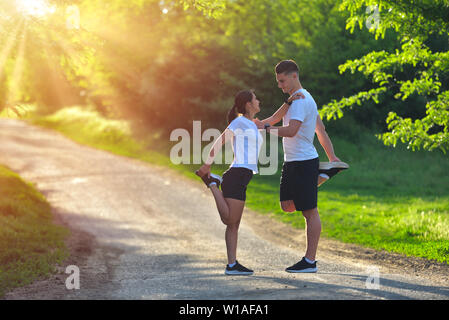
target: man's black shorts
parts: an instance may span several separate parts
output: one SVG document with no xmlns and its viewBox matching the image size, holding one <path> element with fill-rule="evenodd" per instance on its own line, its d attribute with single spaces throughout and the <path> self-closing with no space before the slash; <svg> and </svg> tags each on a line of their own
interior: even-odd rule
<svg viewBox="0 0 449 320">
<path fill-rule="evenodd" d="M 253 171 L 249 169 L 245 168 L 237 167 L 230 167 L 223 175 L 223 180 L 221 186 L 222 191 L 225 198 L 231 198 L 244 201 L 246 200 L 246 190 L 249 183 L 253 175 Z"/>
<path fill-rule="evenodd" d="M 301 161 L 284 162 L 280 182 L 280 201 L 293 200 L 297 211 L 301 211 L 313 209 L 317 207 L 317 187 L 319 171 L 319 158 L 309 160 Z"/>
</svg>

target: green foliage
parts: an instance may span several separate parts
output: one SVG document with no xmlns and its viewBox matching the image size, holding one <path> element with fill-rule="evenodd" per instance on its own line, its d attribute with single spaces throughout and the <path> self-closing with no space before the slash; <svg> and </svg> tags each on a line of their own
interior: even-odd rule
<svg viewBox="0 0 449 320">
<path fill-rule="evenodd" d="M 24 28 L 28 34 L 23 59 L 25 63 L 20 84 L 15 86 L 21 90 L 8 104 L 36 102 L 42 111 L 49 113 L 67 105 L 93 104 L 103 114 L 133 119 L 136 125 L 160 128 L 167 132 L 180 127 L 189 129 L 193 120 L 202 120 L 205 127 L 215 127 L 221 129 L 226 125 L 225 116 L 232 103 L 234 93 L 245 88 L 254 88 L 262 103 L 261 117 L 268 115 L 281 105 L 283 97 L 275 82 L 274 65 L 282 59 L 295 59 L 300 66 L 302 84 L 311 91 L 319 104 L 342 97 L 367 86 L 368 81 L 362 77 L 338 74 L 337 66 L 349 58 L 355 58 L 378 46 L 392 47 L 395 43 L 387 36 L 381 43 L 369 38 L 369 33 L 363 31 L 352 34 L 344 30 L 347 14 L 338 11 L 338 1 L 334 0 L 247 0 L 225 1 L 199 0 L 170 1 L 148 0 L 111 0 L 105 5 L 105 0 L 53 0 L 59 6 L 55 14 L 42 19 L 26 18 Z M 14 39 L 8 60 L 11 67 L 5 71 L 5 81 L 0 84 L 0 95 L 10 95 L 14 66 L 18 65 L 18 36 L 11 37 L 15 28 L 20 35 L 19 22 L 24 19 L 11 11 L 10 17 L 1 23 L 10 30 L 0 37 L 6 45 L 8 36 Z M 78 5 L 80 17 L 79 28 L 67 28 L 67 9 L 69 5 Z"/>
<path fill-rule="evenodd" d="M 387 145 L 396 146 L 397 140 L 406 143 L 413 150 L 421 148 L 428 150 L 441 149 L 444 153 L 449 147 L 449 113 L 447 95 L 449 72 L 449 53 L 447 45 L 449 30 L 449 22 L 447 18 L 449 11 L 449 3 L 445 1 L 422 0 L 418 1 L 397 1 L 347 0 L 342 2 L 340 9 L 348 11 L 350 15 L 345 26 L 353 32 L 356 26 L 362 27 L 373 12 L 370 10 L 362 11 L 365 6 L 377 6 L 379 13 L 376 19 L 376 26 L 369 29 L 377 38 L 384 37 L 388 29 L 395 29 L 402 44 L 401 48 L 390 53 L 384 50 L 372 52 L 359 59 L 349 60 L 338 68 L 342 73 L 348 70 L 352 73 L 359 72 L 368 78 L 377 86 L 373 89 L 362 91 L 348 98 L 344 98 L 338 101 L 334 99 L 322 109 L 321 115 L 329 119 L 343 117 L 343 109 L 355 105 L 361 105 L 370 99 L 379 104 L 379 93 L 393 93 L 395 99 L 407 100 L 412 97 L 421 96 L 426 97 L 425 114 L 417 117 L 405 117 L 390 109 L 386 122 L 389 132 L 377 135 Z M 444 38 L 446 43 L 432 50 L 429 46 L 436 34 Z"/>
<path fill-rule="evenodd" d="M 225 114 L 231 106 L 234 94 L 243 88 L 253 88 L 262 102 L 261 118 L 270 115 L 281 104 L 283 97 L 275 82 L 274 65 L 282 59 L 293 59 L 299 63 L 301 81 L 323 108 L 321 115 L 327 120 L 341 118 L 348 107 L 363 106 L 363 112 L 353 109 L 353 118 L 364 126 L 386 131 L 381 137 L 385 143 L 410 142 L 412 148 L 446 149 L 445 98 L 439 95 L 449 89 L 447 23 L 443 21 L 446 8 L 443 2 L 419 1 L 413 5 L 406 1 L 386 1 L 286 0 L 242 0 L 228 1 L 196 0 L 170 1 L 148 0 L 111 0 L 105 5 L 105 0 L 53 0 L 58 6 L 56 13 L 45 18 L 20 18 L 12 5 L 4 5 L 6 14 L 1 16 L 0 39 L 5 46 L 5 67 L 0 83 L 0 109 L 6 105 L 13 109 L 19 103 L 37 103 L 42 111 L 50 113 L 62 107 L 72 105 L 93 104 L 102 114 L 132 119 L 136 126 L 163 129 L 166 135 L 176 127 L 191 129 L 192 120 L 202 120 L 204 127 L 225 128 Z M 365 28 L 358 30 L 374 12 L 364 10 L 365 6 L 379 4 L 380 23 L 370 31 L 376 35 L 377 41 Z M 67 9 L 69 5 L 77 5 L 80 16 L 78 28 L 67 28 Z M 412 126 L 421 128 L 419 135 L 398 134 Z M 20 50 L 22 36 L 26 37 L 25 46 Z M 328 127 L 341 128 L 340 124 L 328 123 Z M 414 123 L 414 119 L 421 119 L 423 123 Z"/>
<path fill-rule="evenodd" d="M 347 0 L 343 0 L 340 5 L 340 9 L 350 12 L 350 17 L 347 21 L 347 28 L 353 31 L 355 27 L 359 26 L 361 28 L 365 25 L 367 20 L 373 16 L 373 6 L 376 6 L 379 12 L 379 19 L 370 29 L 377 37 L 381 36 L 383 37 L 388 29 L 392 28 L 402 36 L 412 39 L 425 40 L 429 34 L 435 33 L 440 34 L 446 34 L 449 30 L 449 22 L 447 18 L 449 13 L 449 4 L 447 0 Z M 368 9 L 369 5 L 371 10 Z"/>
<path fill-rule="evenodd" d="M 183 3 L 183 8 L 186 10 L 192 7 L 202 12 L 207 16 L 209 17 L 216 18 L 220 16 L 223 12 L 226 6 L 226 0 L 181 0 L 182 5 Z"/>
<path fill-rule="evenodd" d="M 40 277 L 53 272 L 55 264 L 60 262 L 67 257 L 67 250 L 63 241 L 67 235 L 67 229 L 54 225 L 50 207 L 44 197 L 31 185 L 23 181 L 19 176 L 3 166 L 0 166 L 0 297 L 6 292 L 16 287 L 28 284 Z"/>
<path fill-rule="evenodd" d="M 439 95 L 437 100 L 429 102 L 427 107 L 427 115 L 421 119 L 417 119 L 413 121 L 409 118 L 405 119 L 399 116 L 394 112 L 391 111 L 387 119 L 388 129 L 392 131 L 377 136 L 383 140 L 386 145 L 391 145 L 396 146 L 398 139 L 403 143 L 408 143 L 408 147 L 414 151 L 421 148 L 428 150 L 432 150 L 440 148 L 444 151 L 449 144 L 449 135 L 448 131 L 449 115 L 449 91 L 445 91 Z M 435 125 L 442 127 L 442 131 L 436 133 L 430 134 L 429 133 Z"/>
</svg>

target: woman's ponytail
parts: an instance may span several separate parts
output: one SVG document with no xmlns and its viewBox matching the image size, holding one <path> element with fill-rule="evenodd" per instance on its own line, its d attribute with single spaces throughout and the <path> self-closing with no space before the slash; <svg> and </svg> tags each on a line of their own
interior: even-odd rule
<svg viewBox="0 0 449 320">
<path fill-rule="evenodd" d="M 242 114 L 246 113 L 246 103 L 251 102 L 253 98 L 253 91 L 251 90 L 243 90 L 238 93 L 235 97 L 234 105 L 229 111 L 227 116 L 228 124 L 229 124 L 239 115 L 237 114 Z"/>
<path fill-rule="evenodd" d="M 234 106 L 228 111 L 227 118 L 228 124 L 229 124 L 238 116 L 237 109 L 236 105 L 234 103 Z"/>
</svg>

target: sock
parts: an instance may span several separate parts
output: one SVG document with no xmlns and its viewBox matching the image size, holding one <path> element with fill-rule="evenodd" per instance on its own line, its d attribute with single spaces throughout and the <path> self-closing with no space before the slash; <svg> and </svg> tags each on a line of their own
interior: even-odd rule
<svg viewBox="0 0 449 320">
<path fill-rule="evenodd" d="M 234 263 L 230 264 L 227 265 L 231 268 L 235 266 L 236 264 L 236 260 Z"/>
<path fill-rule="evenodd" d="M 315 259 L 314 261 L 309 260 L 307 257 L 304 257 L 306 262 L 310 264 L 311 264 L 315 263 Z"/>
<path fill-rule="evenodd" d="M 217 187 L 217 183 L 215 182 L 211 182 L 209 185 L 210 188 L 212 185 L 216 185 Z"/>
<path fill-rule="evenodd" d="M 329 179 L 329 176 L 327 174 L 323 173 L 322 173 L 318 175 L 326 179 Z"/>
</svg>

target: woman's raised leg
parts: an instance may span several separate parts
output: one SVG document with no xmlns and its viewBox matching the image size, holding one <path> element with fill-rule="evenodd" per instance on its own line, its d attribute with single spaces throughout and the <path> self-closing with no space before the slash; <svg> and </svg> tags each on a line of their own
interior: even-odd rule
<svg viewBox="0 0 449 320">
<path fill-rule="evenodd" d="M 214 197 L 219 214 L 221 219 L 223 223 L 227 225 L 230 215 L 230 209 L 228 204 L 224 197 L 222 191 L 216 186 L 218 185 L 213 185 L 209 187 Z"/>
</svg>

